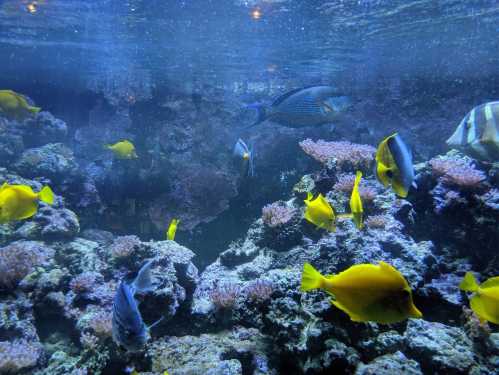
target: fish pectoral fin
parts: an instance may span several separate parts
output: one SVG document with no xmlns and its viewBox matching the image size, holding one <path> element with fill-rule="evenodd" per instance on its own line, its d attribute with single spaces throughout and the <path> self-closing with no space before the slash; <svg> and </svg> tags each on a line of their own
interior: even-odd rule
<svg viewBox="0 0 499 375">
<path fill-rule="evenodd" d="M 330 302 L 339 309 L 346 313 L 350 318 L 352 321 L 357 322 L 363 322 L 364 320 L 359 316 L 353 313 L 346 307 L 338 301 L 336 300 L 332 300 L 331 298 Z"/>
</svg>

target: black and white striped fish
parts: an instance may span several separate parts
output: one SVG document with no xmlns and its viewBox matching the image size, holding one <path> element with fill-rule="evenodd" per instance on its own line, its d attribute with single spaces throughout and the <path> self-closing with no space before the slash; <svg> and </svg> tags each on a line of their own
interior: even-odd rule
<svg viewBox="0 0 499 375">
<path fill-rule="evenodd" d="M 284 94 L 278 98 L 268 107 L 261 105 L 251 105 L 250 108 L 255 108 L 258 112 L 258 119 L 251 127 L 256 125 L 266 120 L 273 121 L 285 126 L 297 128 L 298 127 L 315 126 L 333 122 L 337 119 L 339 115 L 345 112 L 351 107 L 352 103 L 349 98 L 338 94 L 336 89 L 330 86 L 312 86 L 293 90 Z"/>
<path fill-rule="evenodd" d="M 129 351 L 134 352 L 140 351 L 144 346 L 150 337 L 149 330 L 161 321 L 161 319 L 149 327 L 145 325 L 140 312 L 138 308 L 138 304 L 134 297 L 136 292 L 143 293 L 152 290 L 152 286 L 150 272 L 152 261 L 148 261 L 139 271 L 135 279 L 129 280 L 126 279 L 122 280 L 116 292 L 113 305 L 112 328 L 113 338 L 116 343 Z"/>
<path fill-rule="evenodd" d="M 473 108 L 463 119 L 451 137 L 445 142 L 451 147 L 459 149 L 473 157 L 481 160 L 492 161 L 499 161 L 499 101 L 485 103 Z"/>
</svg>

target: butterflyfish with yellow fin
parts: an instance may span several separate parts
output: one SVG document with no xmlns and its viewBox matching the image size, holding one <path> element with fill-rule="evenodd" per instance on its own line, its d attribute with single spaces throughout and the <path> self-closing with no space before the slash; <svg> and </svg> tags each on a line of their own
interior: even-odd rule
<svg viewBox="0 0 499 375">
<path fill-rule="evenodd" d="M 378 146 L 375 158 L 376 161 L 375 174 L 378 180 L 386 187 L 391 186 L 398 197 L 406 198 L 411 186 L 417 187 L 414 183 L 414 168 L 412 162 L 412 154 L 407 146 L 396 132 L 382 141 Z"/>
</svg>

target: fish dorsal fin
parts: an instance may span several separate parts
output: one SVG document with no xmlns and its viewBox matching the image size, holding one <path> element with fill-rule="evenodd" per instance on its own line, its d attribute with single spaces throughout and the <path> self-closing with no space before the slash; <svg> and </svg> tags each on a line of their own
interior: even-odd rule
<svg viewBox="0 0 499 375">
<path fill-rule="evenodd" d="M 295 94 L 310 87 L 301 87 L 287 92 L 278 97 L 273 101 L 272 106 L 277 106 L 283 102 L 285 100 Z"/>
<path fill-rule="evenodd" d="M 34 195 L 35 194 L 33 190 L 30 186 L 24 185 L 12 185 L 16 190 L 21 191 L 25 193 Z"/>
<path fill-rule="evenodd" d="M 147 261 L 139 271 L 135 279 L 132 284 L 133 290 L 137 292 L 142 293 L 152 290 L 152 283 L 150 271 L 152 264 L 152 260 Z"/>
<path fill-rule="evenodd" d="M 499 276 L 497 276 L 489 279 L 482 283 L 480 286 L 481 289 L 497 287 L 499 287 Z"/>
<path fill-rule="evenodd" d="M 407 285 L 407 283 L 403 276 L 402 276 L 398 270 L 397 270 L 391 265 L 383 261 L 380 261 L 379 264 L 380 270 L 384 273 L 388 274 L 392 277 L 403 282 L 403 284 Z"/>
<path fill-rule="evenodd" d="M 1 191 L 5 189 L 9 186 L 7 182 L 5 182 L 1 185 L 0 190 Z"/>
</svg>

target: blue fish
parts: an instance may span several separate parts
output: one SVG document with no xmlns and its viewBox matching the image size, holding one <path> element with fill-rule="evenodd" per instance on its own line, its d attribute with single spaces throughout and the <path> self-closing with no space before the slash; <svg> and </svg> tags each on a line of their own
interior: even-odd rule
<svg viewBox="0 0 499 375">
<path fill-rule="evenodd" d="M 337 90 L 330 86 L 312 86 L 310 87 L 296 89 L 286 93 L 279 97 L 268 107 L 258 104 L 248 106 L 258 111 L 258 118 L 256 122 L 248 127 L 259 124 L 264 121 L 269 120 L 285 126 L 294 128 L 320 125 L 333 122 L 338 119 L 340 115 L 347 111 L 352 105 L 351 101 L 348 97 L 337 94 Z"/>
<path fill-rule="evenodd" d="M 132 280 L 126 279 L 122 280 L 116 292 L 113 303 L 112 332 L 114 341 L 119 345 L 132 352 L 140 351 L 144 346 L 150 337 L 149 332 L 151 328 L 160 322 L 162 318 L 149 327 L 145 325 L 140 312 L 138 308 L 138 304 L 134 297 L 135 293 L 143 293 L 152 290 L 152 286 L 150 272 L 152 261 L 148 261 L 139 271 L 137 277 Z"/>
</svg>

